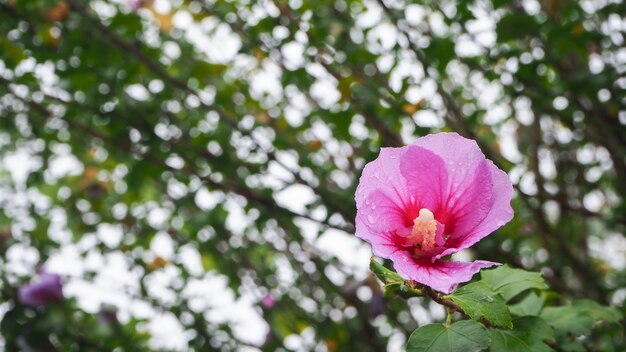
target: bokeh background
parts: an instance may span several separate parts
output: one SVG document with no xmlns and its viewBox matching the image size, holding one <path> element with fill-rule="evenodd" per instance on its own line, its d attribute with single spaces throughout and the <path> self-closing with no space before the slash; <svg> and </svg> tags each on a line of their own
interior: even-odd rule
<svg viewBox="0 0 626 352">
<path fill-rule="evenodd" d="M 57 351 L 163 350 L 234 351 L 399 351 L 415 327 L 444 317 L 444 310 L 427 299 L 386 297 L 368 269 L 371 248 L 354 236 L 354 193 L 363 165 L 376 157 L 381 147 L 405 145 L 428 133 L 451 130 L 477 141 L 487 157 L 508 172 L 515 188 L 515 220 L 458 257 L 462 259 L 478 258 L 542 272 L 552 288 L 568 297 L 589 298 L 624 309 L 626 294 L 626 94 L 626 7 L 621 0 L 469 1 L 246 0 L 230 1 L 192 0 L 0 0 L 0 318 L 0 350 Z M 20 303 L 16 289 L 33 281 L 40 270 L 62 276 L 64 301 L 34 308 Z"/>
</svg>

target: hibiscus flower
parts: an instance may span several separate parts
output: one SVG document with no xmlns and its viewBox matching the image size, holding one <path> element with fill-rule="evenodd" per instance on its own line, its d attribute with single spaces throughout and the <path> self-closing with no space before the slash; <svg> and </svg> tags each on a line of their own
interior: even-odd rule
<svg viewBox="0 0 626 352">
<path fill-rule="evenodd" d="M 471 246 L 512 219 L 513 211 L 510 205 L 513 189 L 507 175 L 484 156 L 476 143 L 455 133 L 439 133 L 420 138 L 411 145 L 398 148 L 382 148 L 379 157 L 365 166 L 356 193 L 357 214 L 356 219 L 356 235 L 371 244 L 374 255 L 392 260 L 396 271 L 406 280 L 413 280 L 447 294 L 455 289 L 459 283 L 469 281 L 479 269 L 499 264 L 481 260 L 468 263 L 448 260 L 450 255 Z"/>
</svg>

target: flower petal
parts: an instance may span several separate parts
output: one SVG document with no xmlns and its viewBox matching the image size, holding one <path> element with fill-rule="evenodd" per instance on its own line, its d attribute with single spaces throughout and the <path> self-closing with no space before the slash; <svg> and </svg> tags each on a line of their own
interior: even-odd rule
<svg viewBox="0 0 626 352">
<path fill-rule="evenodd" d="M 384 232 L 373 232 L 363 221 L 363 217 L 356 216 L 356 235 L 360 238 L 370 243 L 372 247 L 372 251 L 375 256 L 389 259 L 394 252 L 403 249 L 398 245 L 402 243 L 402 239 L 398 239 L 396 234 L 388 231 Z"/>
<path fill-rule="evenodd" d="M 513 218 L 513 210 L 510 203 L 513 192 L 513 188 L 507 174 L 495 166 L 492 162 L 487 160 L 488 172 L 491 178 L 491 186 L 494 197 L 493 202 L 488 212 L 479 223 L 475 224 L 468 222 L 457 222 L 455 230 L 455 236 L 452 236 L 447 244 L 448 249 L 439 255 L 438 258 L 444 257 L 448 255 L 471 246 L 494 231 L 508 222 Z"/>
<path fill-rule="evenodd" d="M 414 145 L 410 145 L 405 153 L 402 154 L 400 168 L 401 173 L 407 184 L 408 191 L 415 200 L 416 206 L 412 207 L 407 215 L 413 218 L 417 217 L 420 209 L 425 208 L 429 210 L 434 214 L 436 219 L 441 222 L 442 210 L 447 195 L 448 185 L 448 171 L 442 158 L 434 153 L 422 147 Z"/>
<path fill-rule="evenodd" d="M 442 181 L 440 174 L 447 173 L 446 184 L 440 186 L 440 201 L 433 211 L 437 220 L 446 225 L 446 234 L 449 238 L 445 246 L 450 248 L 436 257 L 440 258 L 470 246 L 510 220 L 512 216 L 512 210 L 509 203 L 512 195 L 512 187 L 507 175 L 485 158 L 475 141 L 467 139 L 455 133 L 439 133 L 418 139 L 414 145 L 432 152 L 445 161 L 444 165 L 445 171 L 440 170 L 442 166 L 421 167 L 421 174 L 418 168 L 409 168 L 414 161 L 406 159 L 409 166 L 402 166 L 410 192 L 420 192 L 425 183 L 424 178 L 431 178 L 437 181 L 430 184 L 434 187 Z"/>
<path fill-rule="evenodd" d="M 400 155 L 405 151 L 406 147 L 400 148 L 382 148 L 378 158 L 365 166 L 357 188 L 356 197 L 357 214 L 356 219 L 357 229 L 355 235 L 371 243 L 382 233 L 390 232 L 410 226 L 412 219 L 406 219 L 405 210 L 411 201 L 405 180 L 400 173 Z"/>
<path fill-rule="evenodd" d="M 393 254 L 391 259 L 394 263 L 394 267 L 400 276 L 408 280 L 413 280 L 447 294 L 451 292 L 457 287 L 459 283 L 469 281 L 480 269 L 501 264 L 487 261 L 475 261 L 470 263 L 438 260 L 433 262 L 428 258 L 419 259 L 413 257 L 406 251 L 398 251 Z"/>
</svg>

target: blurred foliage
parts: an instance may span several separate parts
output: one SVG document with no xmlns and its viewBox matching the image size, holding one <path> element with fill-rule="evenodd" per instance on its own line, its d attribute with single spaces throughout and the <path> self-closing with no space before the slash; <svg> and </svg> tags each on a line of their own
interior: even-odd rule
<svg viewBox="0 0 626 352">
<path fill-rule="evenodd" d="M 120 350 L 165 349 L 149 343 L 145 317 L 126 315 L 112 322 L 70 299 L 60 305 L 31 309 L 16 303 L 16 288 L 28 281 L 36 269 L 71 246 L 78 256 L 98 263 L 65 278 L 66 282 L 96 282 L 99 270 L 121 256 L 138 284 L 126 287 L 131 300 L 178 319 L 190 350 L 289 350 L 378 351 L 403 345 L 429 307 L 428 301 L 384 295 L 378 283 L 319 246 L 319 237 L 352 235 L 355 211 L 353 195 L 362 167 L 385 146 L 400 146 L 430 132 L 455 131 L 478 142 L 487 157 L 508 172 L 516 188 L 514 221 L 481 242 L 471 255 L 543 273 L 560 306 L 542 311 L 543 318 L 566 316 L 572 299 L 589 299 L 625 310 L 626 141 L 625 56 L 626 6 L 620 1 L 425 1 L 418 5 L 402 1 L 303 0 L 219 1 L 0 0 L 0 157 L 0 224 L 1 332 L 6 350 Z M 276 298 L 275 306 L 254 308 L 270 327 L 264 343 L 252 342 L 226 322 L 195 304 L 189 288 L 208 277 L 222 277 L 227 285 L 221 295 Z M 557 340 L 584 333 L 586 339 L 572 339 L 572 350 L 624 350 L 626 343 L 618 325 L 590 332 L 585 322 L 553 320 Z M 517 302 L 516 311 L 539 314 L 537 293 Z M 516 336 L 505 330 L 494 330 L 492 337 L 504 346 Z M 112 226 L 123 234 L 121 240 L 103 237 L 102 226 Z M 165 239 L 174 247 L 170 254 L 157 254 L 154 248 Z M 608 312 L 589 304 L 582 320 Z M 76 160 L 73 171 L 58 171 L 59 160 Z M 171 278 L 162 290 L 154 290 L 154 280 L 163 274 Z M 299 349 L 286 342 L 298 334 L 303 342 Z M 539 318 L 518 318 L 531 330 Z M 186 261 L 199 256 L 200 273 Z M 10 262 L 30 263 L 26 273 Z M 29 170 L 21 182 L 15 169 Z M 481 326 L 465 320 L 454 325 Z M 23 251 L 33 254 L 15 259 Z"/>
</svg>

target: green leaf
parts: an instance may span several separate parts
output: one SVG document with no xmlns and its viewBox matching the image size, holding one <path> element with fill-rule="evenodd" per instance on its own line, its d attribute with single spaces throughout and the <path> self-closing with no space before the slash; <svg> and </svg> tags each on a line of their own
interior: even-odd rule
<svg viewBox="0 0 626 352">
<path fill-rule="evenodd" d="M 481 275 L 482 281 L 486 282 L 492 289 L 501 294 L 507 302 L 519 294 L 530 289 L 546 289 L 548 288 L 541 274 L 537 272 L 530 272 L 519 269 L 514 269 L 504 265 L 503 266 L 490 270 L 481 271 Z"/>
<path fill-rule="evenodd" d="M 400 285 L 404 283 L 404 279 L 399 275 L 395 272 L 387 268 L 382 264 L 372 258 L 370 265 L 370 269 L 383 283 L 386 287 L 392 285 Z"/>
<path fill-rule="evenodd" d="M 568 305 L 567 306 L 555 307 L 548 307 L 543 310 L 540 316 L 554 328 L 557 336 L 562 336 L 569 333 L 576 335 L 590 334 L 594 321 L 594 319 L 582 309 L 579 307 Z"/>
<path fill-rule="evenodd" d="M 578 300 L 569 305 L 558 307 L 549 307 L 544 309 L 540 316 L 551 325 L 555 330 L 556 335 L 559 341 L 559 347 L 564 351 L 582 351 L 586 350 L 579 339 L 572 339 L 572 336 L 590 335 L 595 323 L 603 321 L 609 323 L 618 322 L 622 317 L 621 313 L 614 309 L 609 307 L 603 306 L 593 301 L 587 300 Z"/>
<path fill-rule="evenodd" d="M 475 352 L 484 350 L 488 347 L 489 341 L 489 335 L 487 329 L 481 324 L 471 320 L 462 320 L 454 323 L 448 327 L 441 324 L 432 324 L 426 325 L 415 330 L 411 335 L 407 343 L 407 352 Z"/>
<path fill-rule="evenodd" d="M 587 351 L 584 345 L 578 340 L 566 339 L 562 341 L 559 341 L 558 345 L 559 349 L 565 352 L 583 352 Z"/>
<path fill-rule="evenodd" d="M 544 303 L 544 298 L 534 292 L 530 292 L 518 303 L 514 305 L 509 306 L 510 313 L 516 316 L 526 316 L 530 315 L 535 316 L 539 315 L 540 312 L 543 307 Z"/>
<path fill-rule="evenodd" d="M 508 41 L 522 38 L 536 32 L 537 24 L 535 18 L 531 17 L 532 16 L 521 15 L 517 13 L 511 13 L 502 17 L 496 26 L 496 32 L 499 42 L 506 42 Z"/>
<path fill-rule="evenodd" d="M 497 352 L 504 351 L 511 352 L 537 352 L 552 351 L 554 350 L 544 343 L 545 340 L 554 339 L 554 334 L 552 328 L 544 321 L 540 317 L 527 316 L 514 319 L 513 324 L 515 329 L 511 330 L 495 329 L 491 331 L 491 337 L 490 352 Z"/>
<path fill-rule="evenodd" d="M 591 316 L 594 321 L 604 321 L 610 323 L 616 323 L 620 321 L 623 316 L 621 312 L 614 308 L 610 307 L 604 306 L 596 302 L 591 300 L 584 299 L 582 300 L 577 300 L 572 303 L 573 307 L 583 311 L 590 316 Z"/>
<path fill-rule="evenodd" d="M 479 321 L 484 318 L 494 325 L 511 328 L 512 326 L 512 319 L 509 311 L 502 297 L 499 293 L 493 291 L 486 283 L 481 281 L 468 284 L 456 290 L 448 296 L 451 300 L 460 306 L 465 312 L 469 316 L 473 319 Z"/>
</svg>

